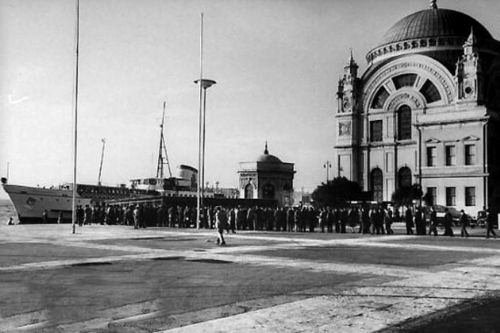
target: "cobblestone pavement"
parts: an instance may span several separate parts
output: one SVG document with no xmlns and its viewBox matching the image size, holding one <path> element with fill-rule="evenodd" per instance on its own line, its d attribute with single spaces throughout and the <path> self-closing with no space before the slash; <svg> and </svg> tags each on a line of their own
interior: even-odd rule
<svg viewBox="0 0 500 333">
<path fill-rule="evenodd" d="M 0 331 L 67 332 L 330 332 L 368 332 L 398 328 L 401 324 L 421 319 L 456 308 L 475 300 L 498 295 L 500 288 L 500 241 L 477 238 L 467 239 L 400 235 L 316 234 L 238 232 L 227 236 L 228 247 L 216 247 L 215 232 L 158 228 L 138 230 L 122 226 L 85 226 L 72 235 L 70 225 L 18 225 L 0 227 Z"/>
</svg>

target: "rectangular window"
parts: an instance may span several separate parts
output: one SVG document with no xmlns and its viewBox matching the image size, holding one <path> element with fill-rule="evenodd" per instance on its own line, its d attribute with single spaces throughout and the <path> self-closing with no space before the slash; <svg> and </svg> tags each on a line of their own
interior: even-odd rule
<svg viewBox="0 0 500 333">
<path fill-rule="evenodd" d="M 436 147 L 427 147 L 427 165 L 428 167 L 432 167 L 436 166 Z"/>
<path fill-rule="evenodd" d="M 476 204 L 476 198 L 475 187 L 465 187 L 465 206 L 475 206 Z"/>
<path fill-rule="evenodd" d="M 398 111 L 398 139 L 401 140 L 407 140 L 411 139 L 412 129 L 412 119 L 411 110 L 407 105 L 403 105 Z"/>
<path fill-rule="evenodd" d="M 427 187 L 427 194 L 430 206 L 431 205 L 435 205 L 436 203 L 436 195 L 437 191 L 436 187 Z"/>
<path fill-rule="evenodd" d="M 445 147 L 446 166 L 452 166 L 456 165 L 456 155 L 455 146 L 453 145 L 449 145 Z"/>
<path fill-rule="evenodd" d="M 446 187 L 446 206 L 455 206 L 456 204 L 456 191 L 455 187 Z"/>
<path fill-rule="evenodd" d="M 382 141 L 382 133 L 383 135 L 382 128 L 382 120 L 377 120 L 375 121 L 371 121 L 370 124 L 370 141 L 373 142 L 378 142 Z"/>
<path fill-rule="evenodd" d="M 475 165 L 476 163 L 476 146 L 473 144 L 466 144 L 465 147 L 465 165 Z"/>
</svg>

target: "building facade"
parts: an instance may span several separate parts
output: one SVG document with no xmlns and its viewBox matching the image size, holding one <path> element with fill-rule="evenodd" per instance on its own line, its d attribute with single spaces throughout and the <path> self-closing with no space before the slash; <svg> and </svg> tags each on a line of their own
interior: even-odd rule
<svg viewBox="0 0 500 333">
<path fill-rule="evenodd" d="M 368 67 L 362 75 L 358 76 L 358 66 L 351 54 L 338 85 L 337 98 L 338 104 L 335 120 L 336 141 L 335 150 L 335 174 L 357 182 L 367 191 L 371 191 L 375 201 L 389 201 L 397 188 L 418 183 L 435 204 L 463 209 L 473 215 L 484 206 L 498 207 L 500 202 L 499 179 L 499 155 L 500 133 L 499 129 L 500 93 L 500 43 L 476 20 L 461 12 L 438 8 L 436 1 L 431 1 L 430 8 L 412 14 L 400 20 L 387 31 L 379 45 L 367 54 Z"/>
<path fill-rule="evenodd" d="M 293 190 L 294 164 L 282 162 L 280 159 L 273 155 L 269 154 L 267 143 L 263 154 L 259 156 L 255 162 L 241 162 L 240 167 L 238 172 L 239 176 L 240 198 L 249 199 L 268 199 L 277 200 L 278 204 L 282 206 L 288 206 L 293 204 Z"/>
</svg>

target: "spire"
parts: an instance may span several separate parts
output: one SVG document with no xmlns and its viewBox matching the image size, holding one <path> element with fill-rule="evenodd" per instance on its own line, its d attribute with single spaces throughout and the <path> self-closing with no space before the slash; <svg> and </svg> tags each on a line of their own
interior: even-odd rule
<svg viewBox="0 0 500 333">
<path fill-rule="evenodd" d="M 471 26 L 471 31 L 469 36 L 465 43 L 465 45 L 475 46 L 477 41 L 473 30 L 473 26 Z"/>
<path fill-rule="evenodd" d="M 348 61 L 348 66 L 357 66 L 356 62 L 355 61 L 353 55 L 353 51 L 351 47 L 350 49 L 350 55 Z"/>
<path fill-rule="evenodd" d="M 437 4 L 437 0 L 430 0 L 430 8 L 433 9 L 438 9 Z"/>
<path fill-rule="evenodd" d="M 265 146 L 264 154 L 267 155 L 269 154 L 268 148 L 268 144 L 266 139 Z"/>
<path fill-rule="evenodd" d="M 469 36 L 463 45 L 464 53 L 464 55 L 469 57 L 474 55 L 475 53 L 477 58 L 477 50 L 478 52 L 477 45 L 477 40 L 473 30 L 473 28 L 471 25 L 471 31 Z"/>
<path fill-rule="evenodd" d="M 347 63 L 344 67 L 344 78 L 348 80 L 356 79 L 357 77 L 357 72 L 358 66 L 354 59 L 353 54 L 352 48 L 351 47 L 349 58 Z"/>
</svg>

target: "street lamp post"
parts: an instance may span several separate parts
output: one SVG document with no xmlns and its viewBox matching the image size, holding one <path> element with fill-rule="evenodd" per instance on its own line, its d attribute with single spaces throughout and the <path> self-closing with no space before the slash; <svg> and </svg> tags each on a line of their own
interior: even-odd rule
<svg viewBox="0 0 500 333">
<path fill-rule="evenodd" d="M 330 161 L 326 161 L 323 166 L 326 170 L 326 182 L 328 185 L 329 177 L 329 169 L 330 169 L 332 165 L 331 165 Z"/>
<path fill-rule="evenodd" d="M 202 92 L 200 103 L 200 114 L 199 118 L 200 122 L 199 131 L 199 151 L 197 193 L 197 229 L 201 228 L 200 227 L 200 211 L 202 207 L 202 200 L 204 195 L 205 167 L 205 151 L 206 143 L 205 145 L 206 122 L 206 90 L 217 82 L 209 79 L 199 79 L 193 82 L 199 85 Z"/>
</svg>

